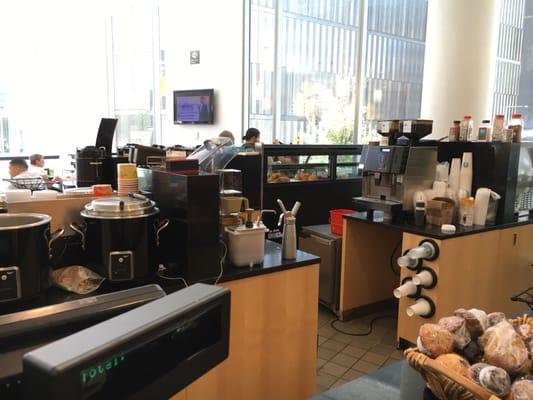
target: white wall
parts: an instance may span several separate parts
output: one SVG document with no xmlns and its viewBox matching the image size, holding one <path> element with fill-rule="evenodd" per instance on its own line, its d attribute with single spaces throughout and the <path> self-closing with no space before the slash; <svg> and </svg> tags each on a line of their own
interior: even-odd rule
<svg viewBox="0 0 533 400">
<path fill-rule="evenodd" d="M 439 137 L 447 134 L 453 120 L 460 119 L 465 115 L 472 115 L 476 128 L 482 119 L 492 119 L 491 113 L 498 26 L 499 0 L 429 0 L 426 49 L 421 118 L 434 119 L 433 136 Z"/>
<path fill-rule="evenodd" d="M 188 145 L 198 144 L 200 140 L 216 136 L 223 130 L 231 130 L 239 143 L 242 122 L 243 54 L 243 12 L 244 2 L 240 0 L 223 1 L 217 0 L 202 0 L 186 1 L 160 0 L 160 37 L 161 47 L 166 53 L 166 75 L 162 90 L 167 97 L 167 112 L 162 118 L 163 145 L 179 144 Z M 173 103 L 172 94 L 173 90 L 206 89 L 212 87 L 215 91 L 215 125 L 173 125 Z M 191 50 L 200 50 L 200 65 L 190 65 L 190 54 Z"/>
</svg>

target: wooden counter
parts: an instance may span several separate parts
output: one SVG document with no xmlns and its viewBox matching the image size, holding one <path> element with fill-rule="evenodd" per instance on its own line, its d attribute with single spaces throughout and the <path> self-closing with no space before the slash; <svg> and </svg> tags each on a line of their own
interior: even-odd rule
<svg viewBox="0 0 533 400">
<path fill-rule="evenodd" d="M 233 400 L 237 399 L 258 400 L 304 400 L 314 395 L 316 380 L 317 320 L 318 278 L 318 264 L 311 265 L 223 283 L 221 285 L 231 290 L 230 346 L 228 359 L 173 397 L 172 400 Z"/>
<path fill-rule="evenodd" d="M 342 263 L 340 315 L 347 319 L 357 310 L 365 309 L 370 304 L 393 299 L 392 291 L 405 278 L 415 275 L 417 271 L 401 268 L 401 277 L 394 276 L 390 267 L 390 258 L 399 240 L 402 248 L 394 256 L 394 267 L 398 270 L 396 259 L 400 254 L 418 245 L 424 239 L 432 238 L 441 250 L 438 258 L 433 261 L 424 261 L 423 266 L 433 269 L 437 275 L 437 284 L 433 289 L 421 289 L 421 295 L 429 298 L 435 303 L 436 311 L 432 318 L 412 317 L 406 316 L 406 308 L 416 300 L 404 297 L 399 301 L 398 328 L 397 337 L 400 344 L 415 343 L 420 325 L 427 322 L 436 322 L 444 316 L 452 315 L 456 308 L 479 308 L 488 312 L 500 311 L 513 315 L 525 309 L 524 304 L 512 302 L 509 297 L 533 285 L 533 221 L 519 221 L 515 224 L 459 229 L 458 234 L 446 237 L 432 227 L 427 228 L 429 235 L 424 235 L 424 228 L 410 228 L 404 231 L 401 225 L 395 226 L 389 223 L 375 222 L 353 217 L 344 218 L 344 237 Z"/>
</svg>

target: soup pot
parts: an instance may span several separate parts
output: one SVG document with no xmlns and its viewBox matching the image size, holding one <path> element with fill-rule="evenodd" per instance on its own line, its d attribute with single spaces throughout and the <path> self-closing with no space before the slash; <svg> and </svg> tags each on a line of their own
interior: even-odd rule
<svg viewBox="0 0 533 400">
<path fill-rule="evenodd" d="M 63 228 L 51 233 L 50 226 L 51 217 L 45 214 L 27 213 L 9 213 L 0 215 L 0 302 L 14 301 L 31 298 L 39 294 L 42 290 L 47 289 L 50 285 L 49 277 L 52 243 L 64 233 Z"/>
<path fill-rule="evenodd" d="M 108 197 L 94 200 L 86 205 L 80 213 L 84 220 L 84 224 L 70 224 L 71 228 L 82 236 L 82 247 L 87 256 L 89 267 L 102 276 L 111 281 L 129 281 L 146 278 L 157 273 L 159 263 L 158 252 L 160 232 L 167 227 L 169 223 L 168 219 L 158 219 L 159 210 L 152 201 L 142 195 L 132 195 L 117 197 Z"/>
</svg>

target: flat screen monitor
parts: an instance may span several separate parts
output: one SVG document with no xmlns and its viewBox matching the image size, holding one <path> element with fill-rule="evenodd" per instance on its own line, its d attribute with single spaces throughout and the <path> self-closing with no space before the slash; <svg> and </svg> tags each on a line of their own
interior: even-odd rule
<svg viewBox="0 0 533 400">
<path fill-rule="evenodd" d="M 202 90 L 173 91 L 174 105 L 174 124 L 214 124 L 214 89 L 204 89 Z"/>
</svg>

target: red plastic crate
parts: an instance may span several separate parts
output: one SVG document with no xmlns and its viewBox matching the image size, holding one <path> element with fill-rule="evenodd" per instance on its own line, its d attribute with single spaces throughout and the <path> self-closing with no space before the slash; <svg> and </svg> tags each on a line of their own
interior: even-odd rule
<svg viewBox="0 0 533 400">
<path fill-rule="evenodd" d="M 356 211 L 355 210 L 345 209 L 339 209 L 335 210 L 330 210 L 330 219 L 331 233 L 338 235 L 342 235 L 343 225 L 343 215 L 356 213 Z"/>
</svg>

